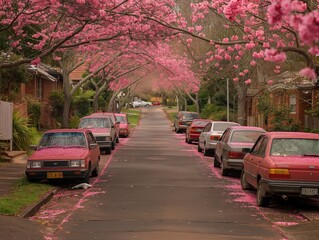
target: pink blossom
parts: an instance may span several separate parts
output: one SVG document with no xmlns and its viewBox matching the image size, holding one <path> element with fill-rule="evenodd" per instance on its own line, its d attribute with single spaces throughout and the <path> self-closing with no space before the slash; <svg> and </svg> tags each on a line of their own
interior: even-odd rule
<svg viewBox="0 0 319 240">
<path fill-rule="evenodd" d="M 227 38 L 225 38 L 221 41 L 225 42 L 229 42 L 229 39 Z"/>
<path fill-rule="evenodd" d="M 268 8 L 268 16 L 269 14 L 268 22 L 273 25 L 273 24 L 277 24 L 281 23 L 282 19 L 291 12 L 291 0 L 274 0 Z"/>
<path fill-rule="evenodd" d="M 32 65 L 39 65 L 41 63 L 41 59 L 39 58 L 40 57 L 36 58 L 33 60 L 31 62 Z"/>
<path fill-rule="evenodd" d="M 256 62 L 255 61 L 251 61 L 250 64 L 251 66 L 255 66 L 256 64 Z"/>
<path fill-rule="evenodd" d="M 255 47 L 255 43 L 253 42 L 249 42 L 251 43 L 246 44 L 246 48 L 249 49 L 251 49 Z"/>
<path fill-rule="evenodd" d="M 238 65 L 234 65 L 232 66 L 236 69 L 238 69 Z"/>
<path fill-rule="evenodd" d="M 192 39 L 190 38 L 185 41 L 188 43 L 192 43 Z"/>
<path fill-rule="evenodd" d="M 240 76 L 243 76 L 246 75 L 242 72 L 239 73 Z"/>
<path fill-rule="evenodd" d="M 273 80 L 269 80 L 268 79 L 267 84 L 272 85 L 273 84 Z"/>
<path fill-rule="evenodd" d="M 201 26 L 196 26 L 195 29 L 198 33 L 199 32 L 201 31 L 203 27 Z"/>
<path fill-rule="evenodd" d="M 233 78 L 234 83 L 235 82 L 238 82 L 240 80 L 237 78 Z"/>
<path fill-rule="evenodd" d="M 240 59 L 241 61 L 241 57 L 239 56 L 235 56 L 235 60 L 239 61 Z"/>
<path fill-rule="evenodd" d="M 247 85 L 251 84 L 251 79 L 247 79 L 245 82 L 246 86 Z"/>
<path fill-rule="evenodd" d="M 223 11 L 227 19 L 232 20 L 234 20 L 236 16 L 236 15 L 240 14 L 243 10 L 242 5 L 242 0 L 231 0 L 226 6 Z"/>
<path fill-rule="evenodd" d="M 250 71 L 248 69 L 244 69 L 244 73 L 246 74 Z"/>
<path fill-rule="evenodd" d="M 306 77 L 312 80 L 316 80 L 317 78 L 317 76 L 314 70 L 315 69 L 312 69 L 308 67 L 303 69 L 299 72 L 300 76 Z"/>
<path fill-rule="evenodd" d="M 265 61 L 282 62 L 284 62 L 286 59 L 286 54 L 283 52 L 279 52 L 275 49 L 266 49 L 265 52 Z"/>
</svg>

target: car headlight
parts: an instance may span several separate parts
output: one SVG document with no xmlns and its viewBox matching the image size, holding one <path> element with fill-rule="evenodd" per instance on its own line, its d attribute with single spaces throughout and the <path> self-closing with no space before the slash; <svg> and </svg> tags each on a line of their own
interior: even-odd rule
<svg viewBox="0 0 319 240">
<path fill-rule="evenodd" d="M 83 160 L 71 160 L 69 163 L 69 167 L 85 167 L 85 161 Z"/>
<path fill-rule="evenodd" d="M 27 167 L 30 168 L 41 168 L 42 166 L 42 162 L 40 161 L 28 161 Z"/>
</svg>

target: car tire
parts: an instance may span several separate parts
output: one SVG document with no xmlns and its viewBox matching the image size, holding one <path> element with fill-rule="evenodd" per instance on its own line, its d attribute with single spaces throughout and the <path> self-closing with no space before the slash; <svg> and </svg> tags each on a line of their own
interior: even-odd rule
<svg viewBox="0 0 319 240">
<path fill-rule="evenodd" d="M 219 168 L 220 167 L 220 163 L 218 161 L 216 153 L 214 156 L 214 166 L 215 168 Z"/>
<path fill-rule="evenodd" d="M 201 149 L 198 141 L 198 149 L 197 147 L 198 152 L 202 152 L 202 149 Z"/>
<path fill-rule="evenodd" d="M 242 169 L 241 176 L 241 186 L 243 190 L 248 190 L 252 189 L 252 186 L 247 182 L 246 178 L 246 174 L 244 170 L 245 169 Z"/>
<path fill-rule="evenodd" d="M 86 175 L 83 179 L 83 183 L 89 183 L 89 180 L 91 176 L 91 163 L 88 168 L 88 170 Z"/>
<path fill-rule="evenodd" d="M 221 159 L 221 165 L 220 163 L 221 171 L 221 175 L 224 176 L 228 176 L 229 172 L 228 168 L 227 170 L 226 168 L 225 170 L 224 161 L 225 160 Z"/>
<path fill-rule="evenodd" d="M 257 206 L 262 207 L 268 207 L 271 199 L 272 198 L 264 196 L 266 195 L 265 189 L 264 191 L 263 186 L 263 185 L 260 180 L 257 186 L 257 196 L 256 198 L 257 202 Z"/>
<path fill-rule="evenodd" d="M 99 175 L 100 171 L 99 162 L 98 162 L 96 167 L 95 168 L 92 172 L 92 177 L 97 177 Z"/>
<path fill-rule="evenodd" d="M 112 149 L 113 148 L 109 147 L 105 149 L 105 154 L 111 154 Z"/>
<path fill-rule="evenodd" d="M 116 143 L 119 143 L 119 135 L 116 139 Z"/>
<path fill-rule="evenodd" d="M 211 154 L 209 150 L 207 150 L 205 144 L 204 146 L 204 150 L 203 148 L 204 156 L 210 156 Z"/>
<path fill-rule="evenodd" d="M 117 140 L 113 140 L 111 144 L 111 149 L 114 150 L 115 149 L 116 141 Z"/>
</svg>

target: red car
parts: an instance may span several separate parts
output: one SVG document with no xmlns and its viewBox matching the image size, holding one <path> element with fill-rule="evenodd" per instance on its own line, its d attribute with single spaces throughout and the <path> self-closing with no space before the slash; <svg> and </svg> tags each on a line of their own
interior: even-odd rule
<svg viewBox="0 0 319 240">
<path fill-rule="evenodd" d="M 116 120 L 119 122 L 119 136 L 122 137 L 128 137 L 130 132 L 128 119 L 126 114 L 124 113 L 115 113 Z"/>
<path fill-rule="evenodd" d="M 35 150 L 31 156 L 28 159 L 25 173 L 29 180 L 58 179 L 79 179 L 83 182 L 88 183 L 91 176 L 98 176 L 99 170 L 100 153 L 99 148 L 91 131 L 83 129 L 57 129 L 45 132 L 38 146 L 33 146 Z"/>
<path fill-rule="evenodd" d="M 267 207 L 272 197 L 278 195 L 287 200 L 289 196 L 300 197 L 313 197 L 319 195 L 319 134 L 296 132 L 269 132 L 260 136 L 252 149 L 245 156 L 243 162 L 243 168 L 241 176 L 241 185 L 243 189 L 248 189 L 252 188 L 257 189 L 257 205 Z"/>
<path fill-rule="evenodd" d="M 199 138 L 200 135 L 203 130 L 208 123 L 212 121 L 208 119 L 195 119 L 193 120 L 192 120 L 191 124 L 187 127 L 185 135 L 185 139 L 186 143 L 191 143 L 194 141 L 198 142 Z"/>
</svg>

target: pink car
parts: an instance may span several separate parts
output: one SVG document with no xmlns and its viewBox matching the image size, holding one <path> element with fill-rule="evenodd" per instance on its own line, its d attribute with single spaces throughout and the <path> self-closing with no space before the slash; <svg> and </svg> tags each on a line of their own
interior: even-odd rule
<svg viewBox="0 0 319 240">
<path fill-rule="evenodd" d="M 126 114 L 122 113 L 115 113 L 116 120 L 120 123 L 119 126 L 119 136 L 122 137 L 128 137 L 130 132 L 128 119 Z"/>
<path fill-rule="evenodd" d="M 288 199 L 289 196 L 308 197 L 318 196 L 319 182 L 319 134 L 296 132 L 269 132 L 260 136 L 254 146 L 245 156 L 243 162 L 243 168 L 241 176 L 241 185 L 243 189 L 248 189 L 252 188 L 257 189 L 257 205 L 267 207 L 272 197 L 276 195 L 282 196 L 284 199 Z"/>
<path fill-rule="evenodd" d="M 29 180 L 41 180 L 46 179 L 50 180 L 59 179 L 79 179 L 83 182 L 88 183 L 91 176 L 98 176 L 99 170 L 100 153 L 99 148 L 91 131 L 83 129 L 57 129 L 45 132 L 38 146 L 32 146 L 35 150 L 32 155 L 28 159 L 26 169 L 26 175 Z"/>
</svg>

